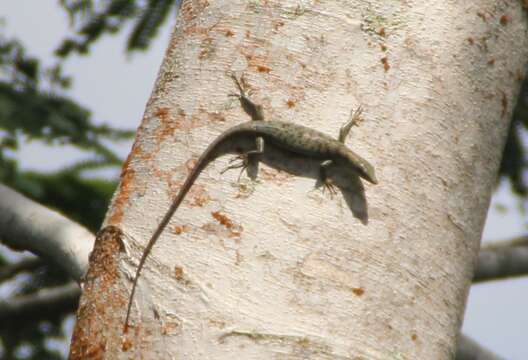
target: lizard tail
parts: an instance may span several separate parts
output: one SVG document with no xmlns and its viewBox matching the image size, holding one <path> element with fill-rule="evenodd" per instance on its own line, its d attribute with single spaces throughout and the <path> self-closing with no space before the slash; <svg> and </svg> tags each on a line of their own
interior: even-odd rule
<svg viewBox="0 0 528 360">
<path fill-rule="evenodd" d="M 188 176 L 171 205 L 148 242 L 141 257 L 135 274 L 129 299 L 123 332 L 126 333 L 128 329 L 128 325 L 134 296 L 139 276 L 146 260 L 152 248 L 178 208 L 195 181 L 206 166 L 217 158 L 225 154 L 239 151 L 237 137 L 246 138 L 248 130 L 246 126 L 236 126 L 223 133 L 214 140 L 201 155 L 193 169 Z"/>
</svg>

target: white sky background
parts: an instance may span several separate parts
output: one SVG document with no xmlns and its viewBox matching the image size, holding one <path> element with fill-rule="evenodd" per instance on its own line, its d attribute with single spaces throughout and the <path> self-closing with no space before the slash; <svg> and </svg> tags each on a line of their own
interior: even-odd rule
<svg viewBox="0 0 528 360">
<path fill-rule="evenodd" d="M 174 15 L 158 35 L 148 52 L 126 56 L 124 49 L 129 28 L 114 37 L 105 36 L 92 47 L 87 57 L 72 56 L 66 63 L 64 74 L 73 76 L 73 87 L 68 93 L 74 99 L 92 111 L 95 123 L 104 122 L 120 128 L 134 129 L 138 126 L 158 72 L 174 20 Z M 526 308 L 528 297 L 528 277 L 514 280 L 493 282 L 472 287 L 465 315 L 464 332 L 506 359 L 517 360 L 528 359 L 528 312 Z M 43 60 L 49 65 L 53 64 L 52 52 L 68 31 L 68 20 L 65 12 L 60 9 L 57 0 L 0 0 L 0 18 L 4 18 L 6 25 L 0 31 L 19 39 L 31 55 Z M 508 239 L 526 233 L 526 223 L 516 209 L 517 203 L 510 193 L 507 186 L 501 186 L 494 197 L 483 236 L 484 241 Z M 63 149 L 50 150 L 36 142 L 21 150 L 21 167 L 42 170 L 55 170 L 69 163 L 80 153 L 72 149 Z M 114 147 L 124 159 L 128 153 L 132 142 Z M 502 213 L 495 208 L 498 203 L 510 209 L 507 213 Z"/>
</svg>

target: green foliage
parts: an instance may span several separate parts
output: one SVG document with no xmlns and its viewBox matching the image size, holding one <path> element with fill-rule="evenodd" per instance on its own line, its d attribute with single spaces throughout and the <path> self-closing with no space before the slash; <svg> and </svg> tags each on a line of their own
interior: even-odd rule
<svg viewBox="0 0 528 360">
<path fill-rule="evenodd" d="M 526 198 L 528 195 L 528 185 L 524 175 L 527 169 L 526 150 L 521 140 L 524 136 L 526 139 L 526 132 L 528 129 L 528 81 L 525 79 L 515 108 L 505 148 L 503 154 L 500 170 L 500 176 L 509 179 L 512 191 L 521 198 Z"/>
<path fill-rule="evenodd" d="M 57 210 L 95 232 L 99 229 L 110 198 L 117 184 L 116 179 L 86 178 L 86 171 L 112 168 L 117 171 L 123 161 L 105 144 L 130 139 L 134 132 L 111 128 L 107 125 L 94 124 L 89 111 L 66 95 L 71 79 L 63 75 L 60 64 L 46 69 L 38 59 L 28 55 L 22 45 L 14 39 L 7 39 L 0 34 L 0 181 L 42 204 Z M 0 329 L 0 359 L 61 359 L 60 354 L 45 345 L 51 337 L 63 336 L 62 325 L 64 318 L 75 309 L 75 304 L 71 301 L 50 308 L 33 312 L 29 316 L 3 317 Z M 40 173 L 33 171 L 20 171 L 18 165 L 20 149 L 33 140 L 51 147 L 73 147 L 81 151 L 83 159 L 53 173 Z M 43 288 L 62 285 L 70 281 L 63 272 L 52 264 L 25 271 L 24 276 L 19 276 L 13 284 L 13 295 L 32 294 Z M 0 254 L 0 265 L 6 266 L 10 263 Z"/>
<path fill-rule="evenodd" d="M 65 58 L 75 52 L 82 54 L 87 54 L 90 45 L 99 39 L 102 35 L 115 33 L 121 30 L 127 22 L 133 22 L 133 28 L 127 42 L 127 51 L 147 50 L 151 40 L 155 37 L 159 28 L 165 21 L 172 8 L 175 13 L 180 1 L 174 0 L 149 0 L 145 1 L 131 0 L 115 0 L 95 2 L 88 0 L 61 0 L 61 4 L 69 15 L 72 24 L 80 24 L 76 32 L 76 36 L 65 39 L 57 49 L 56 54 L 60 57 Z"/>
<path fill-rule="evenodd" d="M 5 74 L 11 74 L 10 78 L 0 79 L 0 129 L 2 137 L 0 143 L 0 181 L 20 191 L 41 203 L 61 210 L 66 214 L 95 231 L 99 226 L 108 200 L 116 183 L 107 181 L 86 180 L 83 176 L 84 171 L 120 166 L 122 160 L 105 145 L 104 141 L 117 141 L 130 138 L 134 132 L 115 129 L 105 125 L 92 124 L 90 112 L 71 99 L 51 89 L 64 89 L 71 83 L 62 75 L 59 66 L 49 69 L 42 69 L 39 60 L 26 55 L 22 46 L 17 41 L 0 38 L 0 71 Z M 18 170 L 16 153 L 22 144 L 36 140 L 52 146 L 73 146 L 85 152 L 89 158 L 77 162 L 55 174 L 22 173 Z"/>
</svg>

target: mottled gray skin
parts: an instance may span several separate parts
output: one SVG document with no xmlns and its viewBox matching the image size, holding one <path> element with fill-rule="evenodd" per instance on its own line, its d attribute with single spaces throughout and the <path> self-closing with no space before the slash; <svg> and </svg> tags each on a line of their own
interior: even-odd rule
<svg viewBox="0 0 528 360">
<path fill-rule="evenodd" d="M 218 136 L 201 155 L 193 169 L 187 177 L 173 202 L 147 244 L 141 258 L 136 271 L 129 300 L 125 322 L 124 331 L 127 331 L 133 298 L 141 270 L 152 248 L 175 212 L 198 177 L 208 164 L 224 154 L 240 154 L 244 160 L 241 164 L 229 168 L 246 168 L 251 161 L 258 161 L 259 157 L 266 158 L 266 145 L 289 157 L 301 158 L 311 162 L 320 161 L 319 180 L 331 190 L 332 186 L 327 178 L 325 170 L 329 165 L 351 169 L 361 177 L 374 184 L 378 184 L 372 165 L 344 145 L 344 139 L 353 124 L 354 118 L 341 129 L 339 139 L 335 139 L 319 131 L 300 125 L 278 121 L 264 121 L 261 107 L 253 103 L 246 95 L 238 80 L 232 77 L 241 93 L 233 96 L 238 97 L 245 112 L 252 117 L 252 121 L 246 122 L 228 129 Z"/>
<path fill-rule="evenodd" d="M 354 168 L 362 178 L 374 184 L 377 184 L 374 168 L 370 163 L 346 147 L 342 142 L 316 130 L 300 125 L 278 121 L 252 121 L 234 127 L 228 131 L 237 132 L 247 130 L 254 132 L 254 136 L 263 137 L 265 145 L 269 144 L 298 155 L 302 155 L 314 159 L 320 159 L 321 161 L 330 160 L 336 164 Z"/>
</svg>

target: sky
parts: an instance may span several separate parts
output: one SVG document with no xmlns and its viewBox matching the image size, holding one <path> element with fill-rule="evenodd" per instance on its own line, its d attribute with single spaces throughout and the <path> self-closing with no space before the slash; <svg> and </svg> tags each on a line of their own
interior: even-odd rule
<svg viewBox="0 0 528 360">
<path fill-rule="evenodd" d="M 74 85 L 69 94 L 79 103 L 92 110 L 95 123 L 107 123 L 120 128 L 134 129 L 138 127 L 157 74 L 174 21 L 174 16 L 162 29 L 148 52 L 131 55 L 124 54 L 127 30 L 113 37 L 105 37 L 97 42 L 86 57 L 74 56 L 67 61 L 64 70 L 73 77 Z M 528 313 L 526 306 L 528 298 L 528 277 L 518 279 L 494 282 L 472 286 L 467 305 L 463 332 L 506 359 L 517 360 L 528 359 L 527 333 Z M 0 17 L 6 22 L 0 32 L 18 38 L 32 55 L 44 60 L 49 65 L 53 64 L 52 52 L 68 30 L 69 23 L 66 14 L 59 7 L 57 0 L 2 0 L 0 4 Z M 483 235 L 483 242 L 509 239 L 526 233 L 526 223 L 516 209 L 518 204 L 509 191 L 507 184 L 502 184 L 494 195 Z M 35 142 L 21 150 L 21 167 L 49 171 L 58 169 L 78 158 L 80 153 L 70 148 L 52 150 Z M 124 159 L 131 146 L 131 141 L 113 147 Z M 507 212 L 501 211 L 503 207 L 509 208 Z"/>
</svg>

